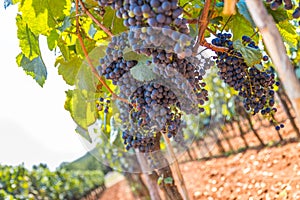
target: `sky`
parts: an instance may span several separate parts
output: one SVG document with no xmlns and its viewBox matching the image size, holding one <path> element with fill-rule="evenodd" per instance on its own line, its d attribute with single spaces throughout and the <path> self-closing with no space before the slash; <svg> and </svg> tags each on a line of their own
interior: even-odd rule
<svg viewBox="0 0 300 200">
<path fill-rule="evenodd" d="M 51 52 L 47 49 L 45 40 L 41 41 L 42 56 L 48 69 L 48 77 L 43 88 L 38 85 L 30 76 L 26 75 L 22 68 L 18 67 L 14 58 L 20 53 L 16 32 L 15 16 L 17 11 L 17 6 L 10 6 L 5 11 L 1 0 L 0 9 L 0 25 L 1 29 L 0 34 L 0 109 L 0 164 L 12 165 L 16 165 L 24 163 L 26 167 L 31 168 L 33 164 L 46 163 L 51 169 L 55 169 L 61 162 L 75 160 L 87 152 L 75 131 L 76 126 L 69 114 L 64 108 L 65 95 L 65 91 L 70 88 L 63 80 L 54 66 L 55 57 L 53 52 Z"/>
</svg>

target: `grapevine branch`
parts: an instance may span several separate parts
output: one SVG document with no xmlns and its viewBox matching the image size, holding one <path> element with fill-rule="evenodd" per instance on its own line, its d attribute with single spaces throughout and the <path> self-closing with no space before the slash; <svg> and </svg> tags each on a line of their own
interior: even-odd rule
<svg viewBox="0 0 300 200">
<path fill-rule="evenodd" d="M 200 21 L 199 20 L 198 18 L 195 18 L 191 19 L 187 19 L 187 23 L 192 24 L 196 24 Z"/>
<path fill-rule="evenodd" d="M 188 23 L 192 24 L 199 23 L 199 30 L 197 40 L 194 47 L 194 52 L 196 52 L 197 54 L 199 46 L 201 45 L 210 49 L 216 52 L 227 52 L 228 50 L 228 48 L 224 47 L 219 47 L 209 43 L 205 41 L 204 34 L 206 30 L 212 32 L 212 30 L 208 28 L 209 18 L 209 11 L 212 0 L 207 0 L 205 3 L 201 16 L 200 15 L 199 19 L 190 19 L 189 18 Z"/>
<path fill-rule="evenodd" d="M 228 52 L 228 48 L 224 47 L 220 47 L 209 43 L 204 40 L 202 43 L 202 46 L 204 46 L 216 52 Z"/>
<path fill-rule="evenodd" d="M 111 37 L 113 37 L 113 35 L 111 31 L 97 20 L 89 10 L 87 9 L 82 1 L 83 0 L 79 0 L 79 2 L 84 12 L 99 26 L 105 33 Z M 77 12 L 76 15 L 78 14 Z"/>
<path fill-rule="evenodd" d="M 76 31 L 78 39 L 85 56 L 93 74 L 95 75 L 100 82 L 111 94 L 114 99 L 117 99 L 125 103 L 130 104 L 128 101 L 128 100 L 118 97 L 111 89 L 103 79 L 98 73 L 91 60 L 89 56 L 86 48 L 83 41 L 82 37 L 80 33 L 79 15 L 79 11 L 78 6 L 79 8 L 78 1 L 82 1 L 81 0 L 77 0 L 75 1 L 76 5 Z"/>
<path fill-rule="evenodd" d="M 196 51 L 197 52 L 200 45 L 202 45 L 202 44 L 204 40 L 204 33 L 208 24 L 208 19 L 209 11 L 211 3 L 211 0 L 207 0 L 205 3 L 204 7 L 201 14 L 200 18 L 198 22 L 199 24 L 199 28 L 198 35 L 195 47 L 194 46 L 194 51 Z"/>
</svg>

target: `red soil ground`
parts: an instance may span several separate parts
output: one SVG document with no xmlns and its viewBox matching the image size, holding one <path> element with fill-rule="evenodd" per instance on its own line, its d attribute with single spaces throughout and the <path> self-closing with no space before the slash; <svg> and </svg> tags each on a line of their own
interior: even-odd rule
<svg viewBox="0 0 300 200">
<path fill-rule="evenodd" d="M 233 154 L 228 157 L 214 158 L 209 160 L 191 161 L 179 164 L 180 166 L 190 198 L 194 200 L 214 200 L 218 199 L 223 200 L 229 199 L 254 200 L 266 200 L 281 199 L 300 200 L 300 142 L 283 142 L 273 147 L 257 148 L 253 148 L 241 153 Z M 103 200 L 134 200 L 129 188 L 125 180 L 116 184 L 106 190 L 100 199 Z M 266 127 L 261 125 L 257 125 L 259 129 L 259 134 L 265 142 L 271 145 L 273 142 L 278 140 L 278 136 L 273 127 Z M 286 128 L 281 131 L 283 138 L 288 139 L 297 136 L 290 125 L 289 121 L 285 121 Z M 253 133 L 247 133 L 246 138 L 250 146 L 255 146 L 259 145 L 258 140 L 254 137 Z M 235 150 L 243 146 L 243 141 L 239 138 L 230 140 Z M 224 147 L 228 150 L 228 144 L 223 140 Z M 234 133 L 228 133 L 229 135 Z"/>
</svg>

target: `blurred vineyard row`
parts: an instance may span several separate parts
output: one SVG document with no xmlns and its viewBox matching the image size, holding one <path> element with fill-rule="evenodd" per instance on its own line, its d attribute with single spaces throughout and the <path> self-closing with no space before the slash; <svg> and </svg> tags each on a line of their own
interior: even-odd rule
<svg viewBox="0 0 300 200">
<path fill-rule="evenodd" d="M 57 169 L 56 171 L 52 171 L 45 165 L 41 164 L 37 166 L 34 166 L 32 170 L 28 170 L 22 165 L 14 167 L 10 166 L 0 166 L 0 199 L 6 200 L 15 199 L 23 200 L 32 199 L 36 200 L 39 199 L 56 199 L 73 200 L 85 198 L 88 199 L 88 195 L 92 193 L 95 190 L 99 191 L 99 188 L 103 190 L 105 189 L 104 182 L 104 175 L 102 171 L 80 171 L 61 169 Z"/>
</svg>

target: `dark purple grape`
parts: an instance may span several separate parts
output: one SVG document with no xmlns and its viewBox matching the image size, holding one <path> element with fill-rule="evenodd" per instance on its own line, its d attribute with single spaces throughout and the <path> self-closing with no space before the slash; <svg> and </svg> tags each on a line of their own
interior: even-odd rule
<svg viewBox="0 0 300 200">
<path fill-rule="evenodd" d="M 156 21 L 160 23 L 164 23 L 166 19 L 165 15 L 163 14 L 158 14 L 156 17 Z"/>
<path fill-rule="evenodd" d="M 151 0 L 150 3 L 150 5 L 154 8 L 158 8 L 160 5 L 160 1 L 158 0 Z"/>
<path fill-rule="evenodd" d="M 294 19 L 296 19 L 300 17 L 300 7 L 297 7 L 294 11 L 292 15 Z"/>
<path fill-rule="evenodd" d="M 164 1 L 161 6 L 163 10 L 168 11 L 171 9 L 171 3 L 167 1 Z"/>
<path fill-rule="evenodd" d="M 269 57 L 265 55 L 264 57 L 263 55 L 263 61 L 265 61 L 265 62 L 269 60 Z"/>
</svg>

